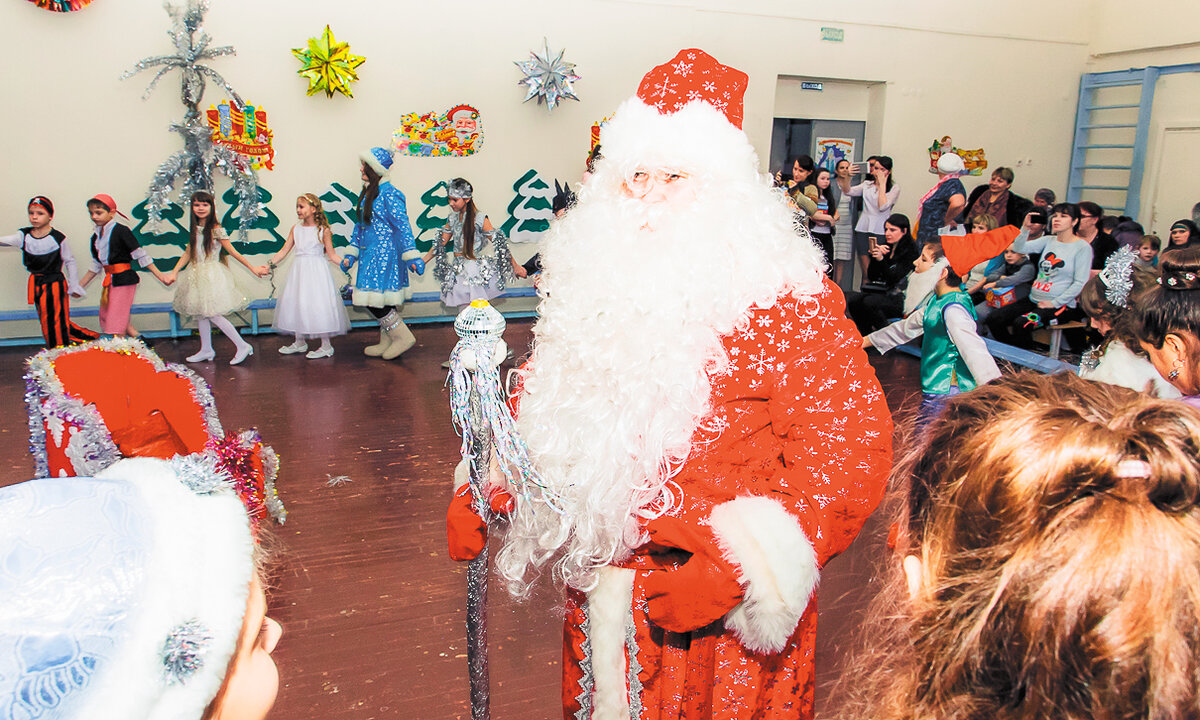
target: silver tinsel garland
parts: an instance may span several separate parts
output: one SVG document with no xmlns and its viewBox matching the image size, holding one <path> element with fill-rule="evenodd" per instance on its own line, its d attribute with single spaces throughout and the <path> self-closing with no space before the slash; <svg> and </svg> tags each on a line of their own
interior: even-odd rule
<svg viewBox="0 0 1200 720">
<path fill-rule="evenodd" d="M 145 90 L 143 99 L 149 97 L 163 76 L 174 69 L 181 72 L 181 100 L 186 109 L 184 121 L 170 125 L 170 131 L 178 133 L 184 141 L 184 149 L 174 154 L 160 165 L 149 188 L 146 206 L 149 230 L 157 231 L 162 221 L 162 212 L 169 207 L 176 183 L 182 181 L 179 204 L 186 208 L 192 194 L 200 190 L 214 192 L 214 173 L 219 172 L 232 179 L 238 200 L 239 241 L 245 241 L 260 212 L 258 176 L 252 165 L 228 148 L 213 144 L 210 130 L 199 109 L 208 79 L 220 85 L 239 110 L 244 106 L 241 97 L 221 75 L 200 61 L 236 53 L 232 46 L 210 47 L 211 37 L 201 27 L 208 5 L 207 0 L 188 0 L 185 8 L 166 2 L 165 7 L 174 24 L 168 34 L 175 48 L 175 54 L 147 57 L 121 76 L 126 79 L 151 68 L 159 68 Z"/>
</svg>

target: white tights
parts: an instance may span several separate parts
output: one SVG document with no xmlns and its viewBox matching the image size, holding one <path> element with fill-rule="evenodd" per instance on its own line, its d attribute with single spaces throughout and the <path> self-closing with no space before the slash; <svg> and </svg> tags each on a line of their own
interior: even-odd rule
<svg viewBox="0 0 1200 720">
<path fill-rule="evenodd" d="M 198 333 L 201 343 L 201 353 L 207 353 L 212 351 L 211 327 L 214 325 L 233 342 L 239 351 L 249 345 L 240 336 L 232 324 L 223 316 L 202 317 L 198 322 Z"/>
<path fill-rule="evenodd" d="M 295 336 L 295 345 L 306 345 L 307 343 L 306 338 L 319 338 L 321 341 L 320 349 L 332 348 L 329 334 L 307 335 L 296 333 Z"/>
</svg>

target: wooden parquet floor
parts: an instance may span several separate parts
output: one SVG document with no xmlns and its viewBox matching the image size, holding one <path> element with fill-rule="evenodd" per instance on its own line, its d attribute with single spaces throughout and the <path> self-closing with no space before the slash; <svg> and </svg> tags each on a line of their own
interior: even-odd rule
<svg viewBox="0 0 1200 720">
<path fill-rule="evenodd" d="M 378 334 L 361 330 L 335 340 L 336 356 L 316 361 L 276 353 L 290 338 L 262 336 L 251 339 L 257 353 L 239 368 L 226 365 L 233 349 L 223 336 L 216 339 L 218 361 L 193 366 L 211 385 L 226 429 L 257 427 L 282 458 L 278 486 L 290 513 L 287 524 L 276 531 L 282 547 L 268 604 L 286 632 L 275 654 L 283 681 L 272 718 L 294 720 L 469 718 L 465 631 L 465 568 L 446 557 L 444 514 L 459 444 L 450 421 L 444 370 L 440 366 L 456 340 L 450 325 L 417 325 L 413 329 L 419 344 L 393 363 L 363 357 L 361 348 L 376 341 Z M 493 719 L 559 718 L 559 624 L 556 593 L 546 588 L 525 604 L 515 603 L 494 583 L 489 624 Z M 850 550 L 832 562 L 824 572 L 820 594 L 819 683 L 838 674 L 837 663 L 857 625 L 860 610 L 872 593 L 873 566 L 882 558 L 883 523 L 873 520 Z M 22 372 L 32 348 L 0 350 L 0 486 L 31 477 Z M 872 359 L 894 409 L 910 407 L 920 385 L 916 359 L 899 355 Z M 197 340 L 159 341 L 154 348 L 168 361 L 179 362 L 198 348 Z M 514 321 L 505 336 L 520 357 L 528 348 L 531 321 Z M 328 477 L 343 475 L 352 481 L 331 487 Z"/>
</svg>

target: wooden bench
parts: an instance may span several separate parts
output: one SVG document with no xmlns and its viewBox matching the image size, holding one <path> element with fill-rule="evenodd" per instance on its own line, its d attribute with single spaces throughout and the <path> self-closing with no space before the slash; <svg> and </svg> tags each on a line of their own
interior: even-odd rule
<svg viewBox="0 0 1200 720">
<path fill-rule="evenodd" d="M 1052 325 L 1040 328 L 1032 333 L 1032 337 L 1037 341 L 1046 343 L 1049 347 L 1049 357 L 1056 360 L 1059 356 L 1061 348 L 1062 334 L 1063 330 L 1085 328 L 1090 327 L 1085 323 L 1076 321 L 1056 325 Z"/>
<path fill-rule="evenodd" d="M 194 330 L 183 326 L 182 319 L 175 311 L 171 303 L 145 303 L 132 306 L 131 315 L 167 314 L 169 326 L 166 330 L 145 331 L 141 334 L 151 338 L 177 338 L 190 336 Z M 275 299 L 259 299 L 251 302 L 245 311 L 232 315 L 240 319 L 245 332 L 253 335 L 274 333 L 273 329 L 260 323 L 259 313 L 264 310 L 274 310 Z M 0 323 L 18 321 L 39 321 L 36 309 L 29 307 L 18 310 L 0 312 Z M 456 318 L 457 312 L 415 316 L 403 318 L 409 324 L 419 324 L 441 322 L 451 322 Z M 0 337 L 0 347 L 40 345 L 45 341 L 39 336 L 27 337 Z M 534 287 L 518 287 L 506 290 L 500 298 L 528 298 L 537 296 Z M 416 292 L 405 303 L 440 303 L 440 292 Z M 98 306 L 73 306 L 71 310 L 71 318 L 98 317 Z M 504 311 L 500 313 L 507 319 L 536 317 L 536 310 Z M 368 315 L 367 318 L 351 319 L 351 327 L 377 327 L 377 321 Z M 348 300 L 346 306 L 354 307 Z"/>
</svg>

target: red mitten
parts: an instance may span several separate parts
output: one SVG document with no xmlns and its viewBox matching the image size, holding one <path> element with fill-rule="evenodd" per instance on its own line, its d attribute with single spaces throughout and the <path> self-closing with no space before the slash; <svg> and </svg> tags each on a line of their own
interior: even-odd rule
<svg viewBox="0 0 1200 720">
<path fill-rule="evenodd" d="M 663 547 L 676 548 L 693 554 L 679 569 L 647 572 L 643 584 L 647 596 L 650 620 L 660 627 L 675 632 L 689 632 L 705 626 L 721 618 L 741 601 L 743 592 L 737 578 L 737 569 L 723 558 L 711 530 L 706 527 L 691 526 L 674 517 L 660 517 L 650 522 L 647 527 L 652 543 Z"/>
<path fill-rule="evenodd" d="M 454 494 L 447 511 L 447 531 L 449 555 L 455 561 L 471 561 L 482 552 L 487 542 L 487 524 L 476 512 L 473 506 L 473 497 L 470 485 L 463 485 Z"/>
</svg>

